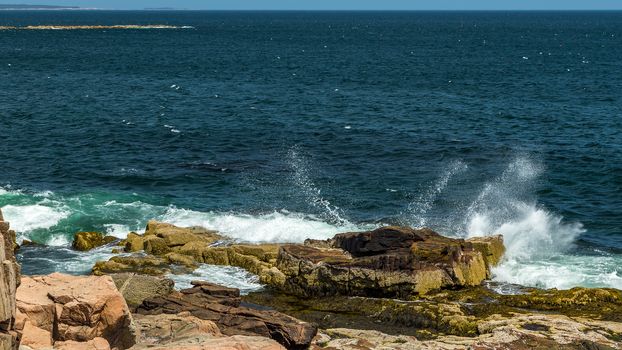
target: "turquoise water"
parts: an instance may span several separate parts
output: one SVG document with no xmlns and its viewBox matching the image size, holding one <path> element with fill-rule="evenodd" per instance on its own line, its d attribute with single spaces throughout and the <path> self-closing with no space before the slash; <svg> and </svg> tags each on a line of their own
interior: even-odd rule
<svg viewBox="0 0 622 350">
<path fill-rule="evenodd" d="M 247 242 L 299 242 L 307 238 L 326 238 L 340 232 L 393 224 L 431 227 L 444 234 L 463 237 L 503 233 L 508 247 L 507 259 L 494 273 L 497 281 L 544 287 L 607 286 L 622 288 L 622 174 L 622 12 L 450 12 L 358 12 L 43 12 L 0 12 L 0 25 L 61 24 L 169 24 L 187 27 L 171 30 L 0 31 L 0 131 L 0 151 L 3 161 L 0 173 L 0 206 L 21 239 L 33 240 L 48 247 L 23 248 L 19 257 L 26 273 L 68 272 L 86 274 L 95 260 L 109 258 L 109 247 L 89 254 L 73 252 L 68 246 L 75 231 L 97 230 L 123 238 L 130 230 L 141 231 L 152 217 L 181 225 L 203 225 Z"/>
</svg>

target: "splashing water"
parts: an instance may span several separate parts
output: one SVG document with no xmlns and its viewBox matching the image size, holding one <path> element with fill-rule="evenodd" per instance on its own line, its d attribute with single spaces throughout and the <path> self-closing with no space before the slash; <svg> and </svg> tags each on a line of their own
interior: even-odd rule
<svg viewBox="0 0 622 350">
<path fill-rule="evenodd" d="M 447 186 L 451 178 L 467 170 L 468 166 L 461 161 L 454 161 L 438 180 L 424 192 L 414 201 L 408 204 L 408 211 L 412 217 L 413 226 L 421 228 L 426 226 L 429 220 L 428 213 L 433 207 L 434 203 Z"/>
<path fill-rule="evenodd" d="M 501 264 L 492 270 L 496 281 L 548 288 L 569 288 L 577 285 L 598 286 L 611 286 L 617 284 L 617 271 L 607 264 L 599 264 L 598 260 L 604 258 L 596 256 L 583 256 L 577 260 L 571 253 L 579 236 L 585 232 L 582 223 L 565 223 L 562 217 L 538 206 L 534 199 L 527 199 L 532 192 L 534 183 L 542 173 L 542 167 L 528 158 L 520 157 L 513 161 L 497 179 L 485 185 L 475 201 L 468 207 L 464 227 L 468 237 L 483 236 L 498 234 L 503 235 L 506 248 L 506 253 Z M 593 266 L 588 273 L 582 265 L 587 263 Z M 603 278 L 604 274 L 610 277 Z"/>
<path fill-rule="evenodd" d="M 326 199 L 321 196 L 321 191 L 310 178 L 309 162 L 307 158 L 302 155 L 297 147 L 292 147 L 289 151 L 287 156 L 288 164 L 294 170 L 293 180 L 298 189 L 300 189 L 302 193 L 306 198 L 306 202 L 320 211 L 322 217 L 329 222 L 335 224 L 342 226 L 351 224 L 345 217 L 342 211 L 339 207 L 333 205 Z"/>
</svg>

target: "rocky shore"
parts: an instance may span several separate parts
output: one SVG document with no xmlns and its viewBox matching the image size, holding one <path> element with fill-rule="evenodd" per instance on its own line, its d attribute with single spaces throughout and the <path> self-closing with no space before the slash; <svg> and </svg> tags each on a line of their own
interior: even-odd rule
<svg viewBox="0 0 622 350">
<path fill-rule="evenodd" d="M 325 241 L 308 240 L 302 244 L 237 244 L 221 234 L 201 227 L 184 228 L 154 221 L 148 223 L 144 234 L 130 233 L 125 240 L 117 241 L 97 233 L 83 232 L 76 235 L 74 249 L 86 250 L 106 244 L 118 254 L 109 260 L 96 263 L 90 276 L 69 276 L 60 274 L 22 277 L 18 288 L 19 272 L 13 256 L 14 235 L 0 219 L 3 246 L 2 297 L 0 338 L 4 349 L 137 349 L 622 349 L 622 291 L 611 289 L 544 290 L 521 288 L 514 294 L 501 294 L 490 288 L 486 281 L 491 277 L 491 268 L 500 262 L 504 253 L 503 238 L 498 236 L 465 240 L 444 237 L 431 230 L 402 227 L 383 227 L 372 231 L 343 233 Z M 202 264 L 225 265 L 243 268 L 256 275 L 265 287 L 260 291 L 241 296 L 239 290 L 201 281 L 192 282 L 192 287 L 176 291 L 167 273 L 188 273 Z"/>
</svg>

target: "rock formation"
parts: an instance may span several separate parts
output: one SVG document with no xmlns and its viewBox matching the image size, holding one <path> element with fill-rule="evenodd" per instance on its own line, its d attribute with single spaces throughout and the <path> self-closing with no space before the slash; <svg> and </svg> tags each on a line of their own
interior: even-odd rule
<svg viewBox="0 0 622 350">
<path fill-rule="evenodd" d="M 404 227 L 384 227 L 371 231 L 339 234 L 329 241 L 317 241 L 309 240 L 303 245 L 285 245 L 280 250 L 276 266 L 285 276 L 285 282 L 282 288 L 287 292 L 302 296 L 320 296 L 337 295 L 399 297 L 405 298 L 415 294 L 423 294 L 437 289 L 475 286 L 480 284 L 490 275 L 490 267 L 498 262 L 503 252 L 503 244 L 501 236 L 492 237 L 472 241 L 444 237 L 428 229 L 415 229 Z"/>
<path fill-rule="evenodd" d="M 253 309 L 246 307 L 240 306 L 240 297 L 239 290 L 215 285 L 203 282 L 193 282 L 193 288 L 183 290 L 179 293 L 174 293 L 168 296 L 149 298 L 135 312 L 142 315 L 171 315 L 183 313 L 200 319 L 214 322 L 222 333 L 226 335 L 240 335 L 261 336 L 274 339 L 289 349 L 306 349 L 317 332 L 316 327 L 276 311 Z"/>
<path fill-rule="evenodd" d="M 107 276 L 101 277 L 89 276 L 79 277 L 55 273 L 48 276 L 23 277 L 17 292 L 17 309 L 16 328 L 22 336 L 21 345 L 36 349 L 45 349 L 53 346 L 57 347 L 66 342 L 90 342 L 96 344 L 109 344 L 110 348 L 127 349 L 136 343 L 136 332 L 132 317 L 124 299 L 117 289 L 112 279 Z"/>
<path fill-rule="evenodd" d="M 475 286 L 490 276 L 490 268 L 499 262 L 504 251 L 503 242 L 501 236 L 464 240 L 444 237 L 428 229 L 415 229 L 404 227 L 385 227 L 372 231 L 339 234 L 327 241 L 308 240 L 305 244 L 278 245 L 270 244 L 212 246 L 215 242 L 227 241 L 215 232 L 196 227 L 183 228 L 150 220 L 144 235 L 130 233 L 124 243 L 126 252 L 134 252 L 132 256 L 115 256 L 108 261 L 98 262 L 93 269 L 93 274 L 98 275 L 127 272 L 155 275 L 170 273 L 186 273 L 196 268 L 200 263 L 241 267 L 259 276 L 260 282 L 300 296 L 331 295 L 340 294 L 345 295 L 406 297 L 415 294 L 423 294 L 436 289 Z"/>
<path fill-rule="evenodd" d="M 117 241 L 116 237 L 109 236 L 105 236 L 97 232 L 78 232 L 75 236 L 72 245 L 73 248 L 80 251 L 86 251 Z"/>
<path fill-rule="evenodd" d="M 248 245 L 236 244 L 225 246 L 213 246 L 215 242 L 226 241 L 226 238 L 213 231 L 198 227 L 181 228 L 167 223 L 149 221 L 144 235 L 129 233 L 127 238 L 122 242 L 125 252 L 134 254 L 130 256 L 116 256 L 106 261 L 97 262 L 91 271 L 96 275 L 101 275 L 128 272 L 159 276 L 169 273 L 186 273 L 192 271 L 202 263 L 220 265 L 229 265 L 243 268 L 259 276 L 262 283 L 273 285 L 278 285 L 284 283 L 284 276 L 275 266 L 280 246 L 275 244 Z"/>
<path fill-rule="evenodd" d="M 10 229 L 9 223 L 4 221 L 2 213 L 0 210 L 0 262 L 2 265 L 0 269 L 0 350 L 7 350 L 16 348 L 18 339 L 15 330 L 16 305 L 15 301 L 16 289 L 19 284 L 19 277 L 20 269 L 15 259 L 14 252 L 16 246 L 15 239 L 15 232 Z"/>
</svg>

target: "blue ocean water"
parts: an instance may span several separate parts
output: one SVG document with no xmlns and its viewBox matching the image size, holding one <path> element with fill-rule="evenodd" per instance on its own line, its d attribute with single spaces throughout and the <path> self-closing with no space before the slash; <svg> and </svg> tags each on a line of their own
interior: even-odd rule
<svg viewBox="0 0 622 350">
<path fill-rule="evenodd" d="M 391 224 L 429 226 L 446 235 L 465 237 L 503 233 L 508 247 L 507 259 L 494 273 L 497 281 L 544 287 L 603 286 L 622 287 L 622 12 L 210 12 L 0 11 L 0 25 L 171 24 L 185 28 L 144 30 L 0 31 L 0 157 L 0 206 L 21 239 L 28 239 L 48 246 L 22 249 L 19 256 L 25 273 L 69 272 L 87 273 L 95 260 L 110 257 L 109 247 L 86 255 L 68 248 L 75 231 L 96 230 L 123 237 L 131 230 L 141 231 L 147 220 L 155 218 L 181 225 L 201 225 L 219 230 L 243 242 L 297 242 L 309 237 L 326 238 L 336 233 Z"/>
</svg>

